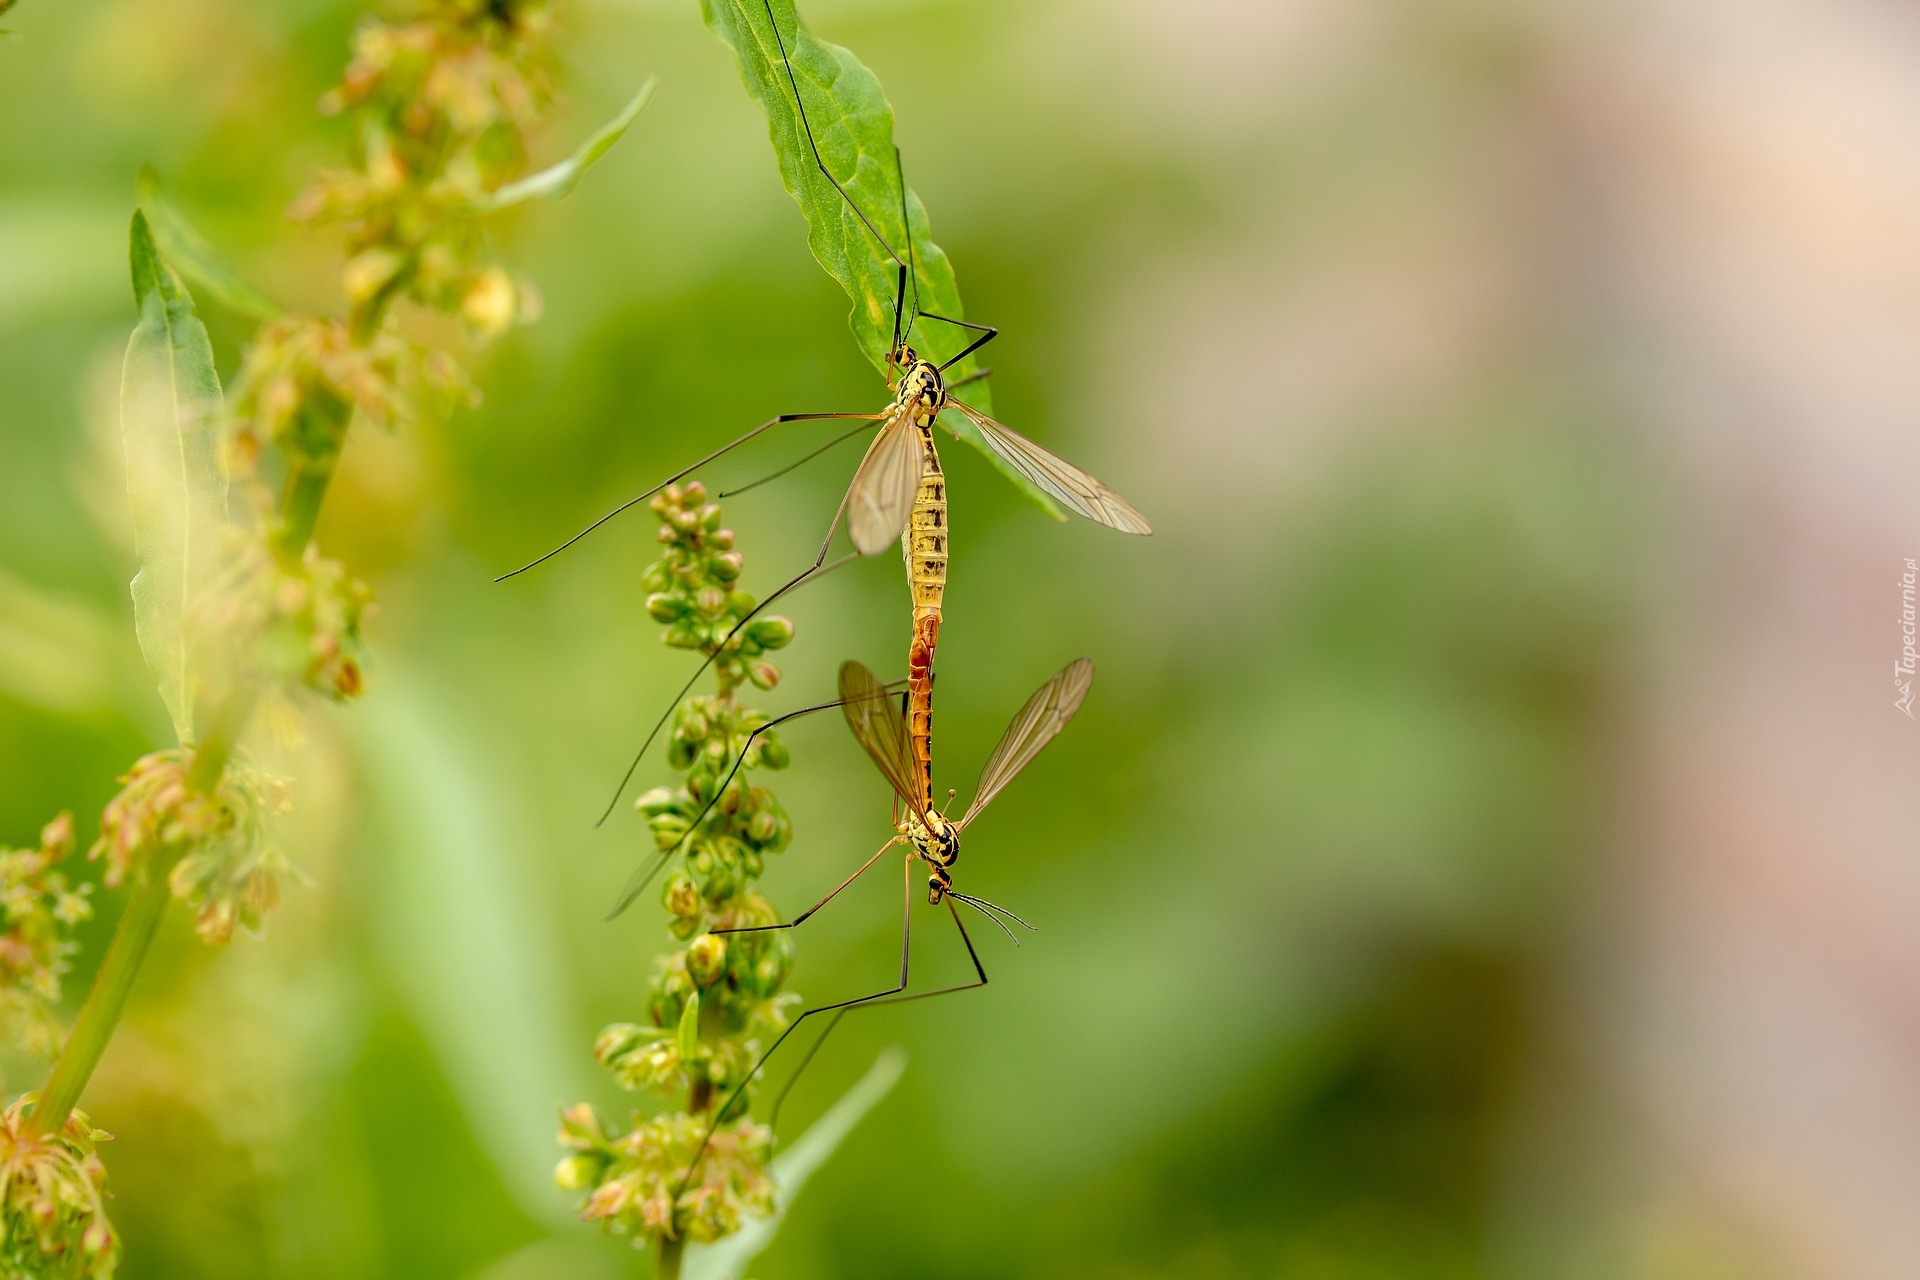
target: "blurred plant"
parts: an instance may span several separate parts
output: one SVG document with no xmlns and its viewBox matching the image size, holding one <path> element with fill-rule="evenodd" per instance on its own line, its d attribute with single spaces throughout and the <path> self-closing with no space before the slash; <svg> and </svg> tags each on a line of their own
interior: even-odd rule
<svg viewBox="0 0 1920 1280">
<path fill-rule="evenodd" d="M 92 1128 L 84 1112 L 70 1111 L 57 1136 L 47 1137 L 29 1121 L 36 1095 L 27 1094 L 0 1112 L 0 1218 L 4 1224 L 4 1240 L 0 1242 L 0 1280 L 104 1280 L 115 1273 L 120 1245 L 103 1209 L 105 1172 L 94 1147 L 112 1135 Z"/>
<path fill-rule="evenodd" d="M 105 859 L 108 887 L 131 884 L 130 900 L 38 1107 L 7 1112 L 22 1177 L 38 1179 L 40 1200 L 22 1199 L 42 1252 L 78 1258 L 102 1276 L 115 1265 L 89 1136 L 66 1120 L 106 1046 L 168 902 L 177 896 L 196 912 L 196 930 L 207 943 L 226 942 L 237 924 L 254 930 L 278 900 L 283 861 L 267 842 L 267 818 L 290 808 L 289 784 L 261 770 L 237 747 L 256 707 L 306 691 L 338 702 L 364 689 L 361 625 L 372 602 L 368 588 L 317 548 L 312 535 L 348 431 L 357 422 L 390 429 L 477 397 L 457 360 L 395 331 L 392 307 L 402 298 L 456 318 L 476 343 L 537 312 L 532 292 L 494 264 L 477 217 L 535 195 L 561 195 L 634 119 L 652 84 L 568 161 L 509 186 L 526 164 L 526 132 L 553 101 L 541 43 L 550 26 L 543 0 L 420 0 L 407 22 L 364 21 L 342 82 L 321 100 L 323 112 L 354 112 L 359 128 L 354 167 L 322 174 L 291 210 L 296 219 L 345 225 L 347 316 L 284 315 L 192 229 L 143 170 L 129 253 L 139 314 L 122 373 L 121 421 L 140 570 L 132 585 L 137 636 L 174 725 L 179 745 L 143 756 L 122 779 L 89 857 Z M 71 822 L 51 824 L 39 850 L 6 856 L 8 940 L 0 1001 L 44 1019 L 70 946 L 54 926 L 85 914 L 88 903 L 45 869 L 72 846 Z M 245 352 L 234 396 L 223 405 L 209 342 L 181 274 L 264 324 Z M 79 1253 L 57 1225 L 85 1207 Z M 23 1246 L 8 1198 L 8 1250 Z"/>
<path fill-rule="evenodd" d="M 0 1010 L 9 1038 L 35 1056 L 51 1053 L 62 1029 L 54 1011 L 61 994 L 61 980 L 76 945 L 71 939 L 72 926 L 92 916 L 91 885 L 71 887 L 63 873 L 55 869 L 75 848 L 72 816 L 64 812 L 43 828 L 37 848 L 0 850 L 0 907 L 4 907 L 4 931 L 0 931 Z"/>
<path fill-rule="evenodd" d="M 677 707 L 667 761 L 685 775 L 678 787 L 658 787 L 637 799 L 661 856 L 686 848 L 686 867 L 670 875 L 662 890 L 671 935 L 690 944 L 658 961 L 645 1024 L 620 1023 L 603 1030 L 594 1053 L 623 1088 L 686 1100 L 683 1110 L 644 1119 L 636 1112 L 626 1133 L 613 1133 L 587 1103 L 563 1112 L 559 1141 L 574 1153 L 559 1163 L 555 1181 L 564 1190 L 589 1192 L 581 1216 L 658 1246 L 658 1276 L 675 1276 L 687 1241 L 713 1241 L 739 1230 L 746 1216 L 772 1213 L 774 1187 L 767 1170 L 773 1134 L 749 1119 L 747 1090 L 724 1117 L 711 1114 L 722 1095 L 743 1083 L 758 1058 L 762 1035 L 782 1029 L 797 996 L 780 990 L 794 963 L 791 934 L 781 931 L 718 936 L 710 930 L 778 923 L 772 904 L 752 889 L 768 855 L 784 851 L 791 839 L 791 822 L 771 792 L 748 781 L 753 768 L 784 769 L 788 752 L 771 731 L 747 741 L 768 719 L 735 698 L 743 683 L 773 689 L 781 672 L 761 655 L 789 644 L 794 630 L 787 618 L 765 617 L 732 634 L 757 602 L 736 586 L 744 561 L 702 484 L 667 487 L 651 501 L 665 548 L 643 578 L 651 617 L 666 625 L 665 643 L 711 656 L 718 690 Z M 703 1156 L 699 1148 L 710 1127 L 715 1130 Z"/>
</svg>

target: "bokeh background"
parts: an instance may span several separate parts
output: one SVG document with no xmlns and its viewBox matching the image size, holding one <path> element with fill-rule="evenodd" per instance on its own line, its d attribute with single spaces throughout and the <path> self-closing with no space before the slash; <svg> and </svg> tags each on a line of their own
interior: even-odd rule
<svg viewBox="0 0 1920 1280">
<path fill-rule="evenodd" d="M 1151 541 L 1043 520 L 964 447 L 949 445 L 955 555 L 941 655 L 941 774 L 964 792 L 1006 718 L 1044 674 L 1085 652 L 1101 673 L 1081 718 L 968 837 L 963 882 L 1041 925 L 1019 952 L 986 930 L 987 991 L 850 1020 L 798 1087 L 782 1128 L 796 1134 L 893 1042 L 910 1050 L 910 1073 L 810 1186 L 754 1276 L 1871 1278 L 1920 1275 L 1920 728 L 1893 707 L 1903 558 L 1920 555 L 1920 19 L 1891 0 L 813 0 L 804 16 L 877 70 L 897 109 L 906 162 L 975 317 L 997 323 L 995 403 L 1006 420 L 1111 481 L 1155 519 Z M 488 581 L 633 491 L 771 413 L 881 404 L 772 164 L 764 124 L 691 0 L 570 0 L 560 45 L 569 107 L 544 138 L 557 157 L 657 71 L 656 103 L 571 198 L 500 222 L 501 250 L 545 295 L 545 317 L 478 357 L 485 406 L 405 436 L 355 435 L 320 536 L 378 588 L 371 694 L 268 747 L 300 781 L 284 843 L 307 874 L 263 936 L 209 953 L 174 919 L 85 1103 L 103 1126 L 129 1276 L 644 1276 L 644 1258 L 580 1225 L 549 1181 L 556 1105 L 629 1106 L 589 1057 L 599 1026 L 641 1014 L 651 958 L 668 946 L 657 904 L 599 922 L 646 840 L 630 809 L 591 827 L 630 753 L 689 668 L 641 609 L 654 528 L 643 512 L 511 585 Z M 347 140 L 312 104 L 340 67 L 358 6 L 325 0 L 20 0 L 0 60 L 0 839 L 20 844 L 63 807 L 89 831 L 119 769 L 165 739 L 166 720 L 132 642 L 114 394 L 130 313 L 124 245 L 136 169 L 151 160 L 191 215 L 272 293 L 301 307 L 337 307 L 328 240 L 285 224 L 288 200 Z M 886 833 L 882 786 L 836 722 L 796 725 L 781 789 L 799 834 L 765 881 L 777 904 L 803 906 Z M 907 636 L 900 568 L 883 556 L 798 593 L 777 711 L 826 697 L 843 657 L 896 672 Z M 757 591 L 804 565 L 855 456 L 846 451 L 729 505 Z M 890 875 L 803 930 L 793 988 L 818 1001 L 870 990 L 898 954 Z M 801 429 L 713 472 L 747 480 L 827 436 Z M 937 981 L 964 962 L 926 916 L 923 975 Z M 204 303 L 228 375 L 247 326 Z M 96 961 L 111 918 L 91 927 L 72 995 Z M 10 1062 L 9 1092 L 37 1084 L 38 1065 Z"/>
</svg>

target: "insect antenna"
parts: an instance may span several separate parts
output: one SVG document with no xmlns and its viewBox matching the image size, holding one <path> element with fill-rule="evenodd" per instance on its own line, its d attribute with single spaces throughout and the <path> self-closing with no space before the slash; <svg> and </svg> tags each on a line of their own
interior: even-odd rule
<svg viewBox="0 0 1920 1280">
<path fill-rule="evenodd" d="M 1030 931 L 1037 931 L 1036 927 L 1027 922 L 1012 911 L 981 898 L 948 890 L 948 896 L 955 897 L 974 906 L 1000 923 L 998 916 L 1004 916 Z M 1007 927 L 1002 923 L 1003 930 Z M 1019 945 L 1016 937 L 1015 944 Z M 1009 938 L 1013 936 L 1009 931 Z"/>
</svg>

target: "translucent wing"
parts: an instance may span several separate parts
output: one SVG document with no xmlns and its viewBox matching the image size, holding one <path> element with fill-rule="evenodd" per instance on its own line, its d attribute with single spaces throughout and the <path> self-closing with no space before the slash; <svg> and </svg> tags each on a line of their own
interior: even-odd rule
<svg viewBox="0 0 1920 1280">
<path fill-rule="evenodd" d="M 983 769 L 976 792 L 959 825 L 963 828 L 1061 732 L 1077 711 L 1091 685 L 1095 666 L 1088 658 L 1079 658 L 1048 679 L 1017 713 Z"/>
<path fill-rule="evenodd" d="M 890 419 L 871 445 L 855 475 L 849 493 L 849 531 L 855 547 L 861 555 L 874 555 L 884 550 L 901 536 L 914 502 L 923 465 L 920 435 L 904 412 Z"/>
<path fill-rule="evenodd" d="M 868 669 L 858 662 L 850 660 L 842 664 L 839 674 L 839 685 L 845 717 L 852 732 L 904 803 L 923 819 L 926 815 L 911 785 L 906 726 L 891 696 Z"/>
<path fill-rule="evenodd" d="M 1023 476 L 1074 512 L 1103 525 L 1131 534 L 1145 535 L 1153 532 L 1150 523 L 1136 508 L 1102 482 L 962 402 L 949 395 L 948 404 L 959 409 L 976 424 L 995 453 Z"/>
</svg>

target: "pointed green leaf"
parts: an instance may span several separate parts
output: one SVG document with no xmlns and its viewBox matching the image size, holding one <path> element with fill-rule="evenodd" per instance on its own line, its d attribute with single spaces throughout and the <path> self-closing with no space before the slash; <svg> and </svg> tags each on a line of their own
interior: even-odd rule
<svg viewBox="0 0 1920 1280">
<path fill-rule="evenodd" d="M 682 1063 L 691 1063 L 697 1058 L 699 1047 L 699 1022 L 700 1000 L 697 990 L 687 999 L 677 1026 L 676 1048 Z"/>
<path fill-rule="evenodd" d="M 920 311 L 959 320 L 965 316 L 950 260 L 932 239 L 927 214 L 917 195 L 903 190 L 893 142 L 893 112 L 876 77 L 846 49 L 819 40 L 798 23 L 792 0 L 770 0 L 779 23 L 778 38 L 769 17 L 768 0 L 701 0 L 708 27 L 734 51 L 745 86 L 766 115 L 782 181 L 808 221 L 808 247 L 854 302 L 848 322 L 862 351 L 883 374 L 891 340 L 898 266 L 876 239 L 875 230 L 905 259 L 910 227 L 915 286 L 909 285 L 909 308 L 916 298 Z M 941 418 L 955 435 L 969 442 L 1051 517 L 1064 519 L 1050 498 L 992 452 L 971 422 L 953 410 Z M 924 317 L 914 325 L 909 338 L 921 353 L 937 361 L 952 357 L 980 334 Z M 860 211 L 856 213 L 819 169 L 807 132 L 808 125 L 822 159 Z M 991 414 L 987 383 L 972 383 L 963 394 L 968 403 Z M 954 380 L 975 371 L 977 360 L 971 356 L 948 372 Z M 795 83 L 805 104 L 805 121 L 795 106 Z M 791 82 L 781 52 L 783 42 L 794 75 Z"/>
<path fill-rule="evenodd" d="M 184 285 L 160 258 L 145 215 L 134 213 L 129 244 L 132 281 L 140 317 L 130 339 L 123 368 L 120 414 L 139 571 L 131 582 L 137 639 L 182 743 L 192 742 L 192 706 L 195 682 L 188 604 L 211 574 L 216 541 L 226 515 L 226 484 L 219 467 L 213 419 L 221 392 L 207 335 Z"/>
<path fill-rule="evenodd" d="M 883 1052 L 866 1074 L 800 1137 L 772 1162 L 771 1174 L 775 1187 L 776 1208 L 772 1218 L 749 1218 L 738 1233 L 710 1245 L 692 1244 L 687 1248 L 682 1265 L 682 1280 L 740 1280 L 748 1263 L 770 1245 L 789 1208 L 811 1175 L 822 1166 L 861 1119 L 890 1092 L 905 1070 L 907 1055 L 897 1046 Z"/>
<path fill-rule="evenodd" d="M 256 319 L 269 319 L 281 314 L 282 309 L 253 285 L 193 226 L 182 211 L 165 195 L 153 166 L 142 166 L 137 179 L 139 203 L 164 260 L 186 278 L 231 309 Z"/>
<path fill-rule="evenodd" d="M 656 87 L 657 77 L 649 77 L 638 92 L 615 118 L 592 135 L 566 160 L 499 189 L 475 203 L 476 210 L 484 212 L 497 211 L 536 197 L 557 200 L 570 193 L 585 171 L 617 143 L 648 103 Z"/>
</svg>

